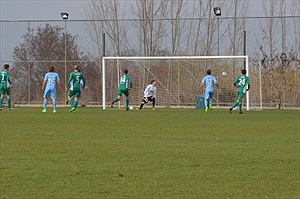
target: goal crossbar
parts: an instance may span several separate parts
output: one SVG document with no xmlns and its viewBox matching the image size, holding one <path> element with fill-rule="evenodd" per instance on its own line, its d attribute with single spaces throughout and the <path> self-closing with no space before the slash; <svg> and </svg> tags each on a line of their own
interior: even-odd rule
<svg viewBox="0 0 300 199">
<path fill-rule="evenodd" d="M 162 56 L 142 57 L 144 56 L 138 57 L 103 57 L 102 60 L 102 103 L 104 111 L 106 108 L 106 88 L 105 81 L 106 83 L 105 66 L 105 61 L 108 60 L 176 60 L 180 59 L 184 60 L 193 59 L 239 59 L 245 59 L 245 66 L 247 73 L 246 75 L 249 76 L 249 66 L 248 61 L 249 63 L 249 57 L 246 55 L 243 55 L 239 56 Z M 247 91 L 246 100 L 246 106 L 247 110 L 250 110 L 250 102 L 249 104 L 250 99 L 249 95 L 249 91 Z"/>
</svg>

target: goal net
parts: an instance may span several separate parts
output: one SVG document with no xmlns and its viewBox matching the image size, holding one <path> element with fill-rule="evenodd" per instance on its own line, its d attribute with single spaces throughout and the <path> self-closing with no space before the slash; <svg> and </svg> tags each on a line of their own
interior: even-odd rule
<svg viewBox="0 0 300 199">
<path fill-rule="evenodd" d="M 240 75 L 242 68 L 246 69 L 251 82 L 251 90 L 247 93 L 243 103 L 249 111 L 251 106 L 250 100 L 251 98 L 253 107 L 260 107 L 261 95 L 259 91 L 260 87 L 256 84 L 252 85 L 252 72 L 256 82 L 259 82 L 259 73 L 258 66 L 249 67 L 249 61 L 248 56 L 182 56 L 180 57 L 103 57 L 102 67 L 103 83 L 103 100 L 102 98 L 103 110 L 116 97 L 120 79 L 123 74 L 124 69 L 128 70 L 133 82 L 133 89 L 130 93 L 130 106 L 138 107 L 143 97 L 144 90 L 151 80 L 156 80 L 157 86 L 156 106 L 169 107 L 195 107 L 196 103 L 196 96 L 203 96 L 204 92 L 201 89 L 201 81 L 206 76 L 206 72 L 209 68 L 217 79 L 219 86 L 219 90 L 215 88 L 215 92 L 213 100 L 213 106 L 221 108 L 231 106 L 237 98 L 237 93 L 236 89 L 233 85 L 234 80 Z M 120 102 L 120 107 L 125 107 L 125 97 L 123 96 Z M 221 74 L 225 72 L 226 76 Z"/>
</svg>

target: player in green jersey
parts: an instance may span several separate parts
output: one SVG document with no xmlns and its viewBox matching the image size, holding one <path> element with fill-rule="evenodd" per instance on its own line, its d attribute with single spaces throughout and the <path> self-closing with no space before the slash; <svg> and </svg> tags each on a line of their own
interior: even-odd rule
<svg viewBox="0 0 300 199">
<path fill-rule="evenodd" d="M 248 91 L 250 88 L 250 80 L 246 75 L 246 71 L 244 68 L 242 71 L 242 75 L 237 78 L 233 84 L 237 87 L 238 91 L 238 98 L 237 100 L 230 109 L 230 113 L 232 113 L 232 110 L 237 106 L 239 106 L 239 113 L 242 114 L 243 114 L 242 109 L 242 99 L 244 98 L 246 91 Z"/>
<path fill-rule="evenodd" d="M 81 69 L 77 66 L 75 66 L 74 71 L 75 72 L 72 72 L 67 83 L 66 87 L 66 91 L 68 91 L 68 87 L 69 87 L 72 81 L 73 85 L 73 90 L 69 90 L 71 91 L 67 94 L 71 97 L 72 96 L 73 96 L 75 100 L 75 101 L 72 108 L 71 107 L 70 113 L 72 112 L 76 112 L 78 104 L 79 99 L 81 95 L 81 85 L 84 90 L 85 86 L 85 83 L 86 81 L 82 73 L 78 71 Z M 80 84 L 81 80 L 83 83 L 83 85 Z"/>
<path fill-rule="evenodd" d="M 70 84 L 70 88 L 68 94 L 68 99 L 66 101 L 66 105 L 70 104 L 70 107 L 73 108 L 74 100 L 74 96 L 71 96 L 69 95 L 73 93 L 71 93 L 73 89 L 73 83 L 71 80 Z M 82 79 L 80 82 L 81 88 L 82 89 L 83 83 Z M 85 89 L 86 89 L 88 88 L 86 84 L 85 85 Z M 81 72 L 79 67 L 78 72 Z M 82 90 L 80 91 L 82 92 Z"/>
<path fill-rule="evenodd" d="M 120 80 L 120 84 L 118 90 L 118 97 L 114 99 L 111 103 L 111 108 L 113 108 L 114 103 L 119 101 L 121 98 L 121 97 L 123 93 L 126 97 L 126 110 L 129 110 L 128 106 L 129 104 L 129 91 L 133 90 L 132 89 L 132 80 L 130 76 L 128 75 L 128 71 L 126 68 L 124 71 L 124 75 L 122 76 Z"/>
<path fill-rule="evenodd" d="M 3 99 L 6 94 L 7 99 L 8 107 L 9 110 L 13 110 L 13 108 L 11 108 L 10 88 L 11 87 L 13 86 L 11 81 L 10 78 L 9 69 L 9 65 L 7 64 L 4 65 L 4 69 L 0 74 L 0 111 L 2 110 L 3 100 Z"/>
</svg>

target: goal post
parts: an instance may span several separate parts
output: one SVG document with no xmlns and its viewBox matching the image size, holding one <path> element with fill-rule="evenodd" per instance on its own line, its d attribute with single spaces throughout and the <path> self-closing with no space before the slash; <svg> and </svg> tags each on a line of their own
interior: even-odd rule
<svg viewBox="0 0 300 199">
<path fill-rule="evenodd" d="M 132 76 L 135 94 L 130 96 L 130 104 L 137 105 L 141 100 L 143 94 L 143 90 L 152 79 L 156 79 L 157 81 L 158 92 L 163 100 L 160 103 L 158 98 L 158 103 L 162 106 L 193 106 L 196 104 L 193 100 L 199 93 L 198 91 L 201 86 L 201 80 L 206 74 L 206 69 L 212 69 L 212 75 L 217 76 L 219 85 L 223 90 L 214 92 L 218 94 L 218 99 L 215 98 L 214 104 L 221 107 L 226 107 L 234 102 L 233 99 L 233 95 L 236 99 L 236 89 L 232 88 L 234 79 L 238 77 L 241 73 L 241 70 L 244 66 L 251 81 L 251 73 L 249 70 L 249 56 L 161 56 L 159 57 L 102 57 L 102 101 L 103 109 L 106 109 L 107 104 L 117 95 L 118 79 L 119 81 L 120 70 L 125 68 L 129 70 L 129 75 Z M 246 109 L 250 111 L 250 92 L 247 90 L 245 101 Z M 221 74 L 224 70 L 228 74 L 226 78 L 222 77 Z M 222 97 L 227 100 L 226 103 L 222 101 Z M 226 89 L 222 88 L 226 84 Z"/>
</svg>

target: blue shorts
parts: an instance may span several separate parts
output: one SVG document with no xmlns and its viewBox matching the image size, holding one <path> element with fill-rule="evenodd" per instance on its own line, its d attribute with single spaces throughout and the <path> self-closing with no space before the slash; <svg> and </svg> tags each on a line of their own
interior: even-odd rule
<svg viewBox="0 0 300 199">
<path fill-rule="evenodd" d="M 209 90 L 205 92 L 205 99 L 208 99 L 213 97 L 214 93 L 214 91 L 213 90 Z"/>
<path fill-rule="evenodd" d="M 56 89 L 46 89 L 44 93 L 44 98 L 51 98 L 53 100 L 57 99 L 56 98 Z"/>
</svg>

